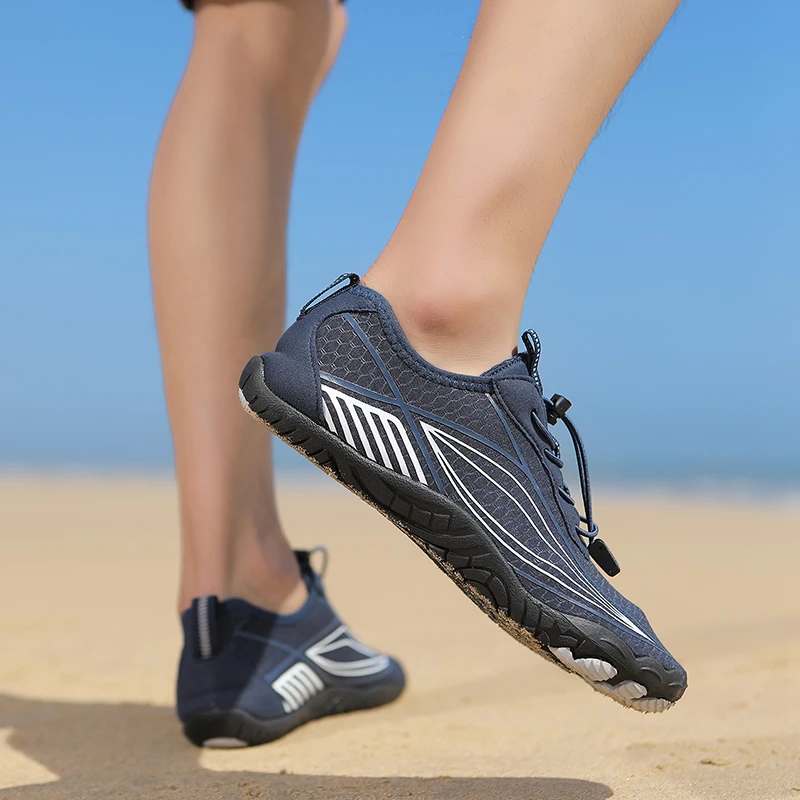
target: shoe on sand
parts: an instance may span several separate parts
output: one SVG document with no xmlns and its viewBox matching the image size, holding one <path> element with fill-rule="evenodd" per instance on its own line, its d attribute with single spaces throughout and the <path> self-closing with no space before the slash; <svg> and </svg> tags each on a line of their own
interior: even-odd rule
<svg viewBox="0 0 800 800">
<path fill-rule="evenodd" d="M 397 661 L 364 645 L 342 623 L 325 598 L 320 576 L 310 566 L 308 552 L 296 552 L 309 597 L 301 609 L 290 615 L 273 614 L 238 598 L 222 601 L 213 596 L 198 597 L 182 616 L 185 644 L 180 663 L 177 685 L 177 711 L 187 737 L 197 746 L 232 747 L 261 744 L 279 738 L 306 722 L 328 715 L 376 707 L 391 702 L 402 693 L 405 682 L 403 670 Z"/>
<path fill-rule="evenodd" d="M 594 565 L 613 575 L 620 570 L 610 550 L 596 535 L 584 449 L 575 427 L 565 414 L 570 402 L 557 395 L 544 400 L 538 374 L 539 340 L 531 330 L 524 335 L 526 354 L 514 356 L 477 377 L 444 372 L 421 358 L 409 344 L 385 298 L 358 283 L 358 275 L 344 275 L 306 305 L 272 352 L 252 358 L 239 380 L 242 405 L 280 437 L 373 506 L 413 539 L 487 614 L 521 642 L 621 704 L 646 713 L 668 710 L 686 689 L 686 673 L 659 641 L 642 611 L 614 589 Z M 579 468 L 585 517 L 581 517 L 563 480 L 558 445 L 547 427 L 563 420 L 574 442 Z"/>
</svg>

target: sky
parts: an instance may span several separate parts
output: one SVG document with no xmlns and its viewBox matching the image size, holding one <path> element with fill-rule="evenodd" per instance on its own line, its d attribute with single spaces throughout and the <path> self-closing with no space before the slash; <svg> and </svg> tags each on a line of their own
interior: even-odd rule
<svg viewBox="0 0 800 800">
<path fill-rule="evenodd" d="M 522 326 L 537 328 L 543 342 L 542 372 L 546 391 L 568 395 L 595 474 L 610 480 L 751 482 L 794 488 L 800 483 L 799 226 L 800 139 L 800 5 L 795 0 L 685 2 L 621 98 L 579 169 L 537 265 Z M 0 469 L 165 470 L 172 460 L 150 297 L 145 231 L 145 205 L 150 166 L 160 129 L 191 45 L 191 18 L 175 0 L 140 0 L 136 2 L 29 0 L 4 7 L 0 43 Z M 289 318 L 306 299 L 343 271 L 364 272 L 386 242 L 411 192 L 461 64 L 479 4 L 476 0 L 348 0 L 352 22 L 339 61 L 312 110 L 299 155 L 289 234 Z"/>
</svg>

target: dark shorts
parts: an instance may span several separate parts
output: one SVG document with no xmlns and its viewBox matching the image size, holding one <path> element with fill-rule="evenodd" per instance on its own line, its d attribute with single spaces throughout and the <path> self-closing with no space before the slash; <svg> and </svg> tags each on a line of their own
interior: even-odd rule
<svg viewBox="0 0 800 800">
<path fill-rule="evenodd" d="M 189 10 L 193 10 L 194 2 L 194 0 L 181 0 L 182 4 Z M 345 0 L 340 0 L 341 4 L 345 2 Z"/>
</svg>

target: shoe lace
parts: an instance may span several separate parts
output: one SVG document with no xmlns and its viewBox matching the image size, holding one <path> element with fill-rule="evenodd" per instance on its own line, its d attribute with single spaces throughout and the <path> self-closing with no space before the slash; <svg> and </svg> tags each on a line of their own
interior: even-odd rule
<svg viewBox="0 0 800 800">
<path fill-rule="evenodd" d="M 555 393 L 550 399 L 544 397 L 538 366 L 541 353 L 541 341 L 534 330 L 526 330 L 522 337 L 527 351 L 527 362 L 529 373 L 534 380 L 538 391 L 543 397 L 548 425 L 555 426 L 561 419 L 570 435 L 576 458 L 584 513 L 579 515 L 579 519 L 587 528 L 575 524 L 575 530 L 578 535 L 587 540 L 588 553 L 598 565 L 612 577 L 620 572 L 619 564 L 604 541 L 598 537 L 599 529 L 593 518 L 591 485 L 585 448 L 577 428 L 567 414 L 572 404 L 566 397 Z M 552 449 L 545 448 L 544 454 L 560 471 L 564 466 L 564 462 L 560 457 L 560 445 L 532 410 L 531 417 L 534 425 L 545 433 L 550 441 Z M 565 501 L 574 506 L 575 502 L 568 488 L 562 481 L 559 493 Z"/>
</svg>

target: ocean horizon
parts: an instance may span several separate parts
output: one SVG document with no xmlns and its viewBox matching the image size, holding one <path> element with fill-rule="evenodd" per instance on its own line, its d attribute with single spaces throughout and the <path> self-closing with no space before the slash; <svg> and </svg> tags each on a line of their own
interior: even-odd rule
<svg viewBox="0 0 800 800">
<path fill-rule="evenodd" d="M 687 455 L 683 460 L 661 459 L 650 463 L 635 461 L 616 463 L 598 458 L 593 461 L 590 452 L 589 460 L 591 484 L 596 493 L 673 494 L 747 503 L 765 499 L 785 501 L 792 505 L 800 502 L 800 464 L 749 464 L 721 463 L 700 463 Z M 155 458 L 100 459 L 71 458 L 0 460 L 0 480 L 26 477 L 96 479 L 171 479 L 174 473 L 172 459 L 161 453 Z M 278 440 L 274 453 L 277 482 L 330 482 L 319 469 Z M 579 496 L 579 482 L 566 445 L 565 481 Z"/>
</svg>

